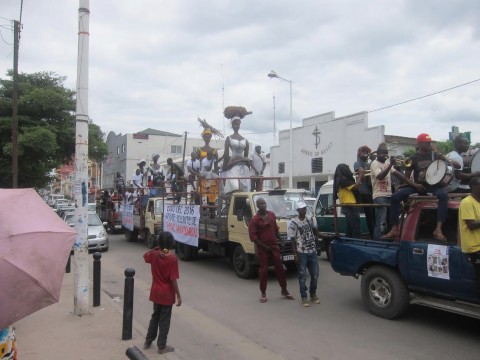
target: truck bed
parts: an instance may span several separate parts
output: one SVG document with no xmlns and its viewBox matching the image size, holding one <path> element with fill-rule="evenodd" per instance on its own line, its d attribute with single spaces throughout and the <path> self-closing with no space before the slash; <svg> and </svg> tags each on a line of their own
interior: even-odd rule
<svg viewBox="0 0 480 360">
<path fill-rule="evenodd" d="M 330 245 L 332 254 L 331 265 L 334 271 L 343 275 L 356 276 L 362 273 L 366 265 L 378 262 L 392 266 L 397 266 L 398 262 L 398 257 L 399 243 L 389 243 L 382 241 L 378 241 L 341 237 L 332 241 Z"/>
</svg>

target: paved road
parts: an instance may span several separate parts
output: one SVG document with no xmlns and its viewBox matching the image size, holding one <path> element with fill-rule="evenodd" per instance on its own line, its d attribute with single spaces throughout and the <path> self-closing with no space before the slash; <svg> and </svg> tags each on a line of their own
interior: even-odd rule
<svg viewBox="0 0 480 360">
<path fill-rule="evenodd" d="M 272 273 L 268 285 L 267 294 L 269 301 L 265 304 L 259 304 L 258 279 L 246 280 L 240 279 L 235 275 L 230 263 L 223 259 L 203 254 L 200 259 L 190 262 L 180 262 L 180 287 L 184 304 L 174 310 L 169 342 L 177 348 L 176 355 L 183 359 L 325 359 L 403 359 L 478 359 L 480 352 L 480 321 L 423 307 L 412 307 L 406 316 L 398 320 L 390 321 L 375 317 L 367 312 L 362 303 L 359 288 L 359 280 L 341 276 L 333 272 L 324 256 L 319 258 L 320 267 L 319 294 L 322 304 L 304 308 L 300 305 L 296 275 L 288 273 L 289 290 L 297 297 L 296 302 L 280 298 L 280 289 Z M 149 267 L 143 263 L 142 255 L 146 250 L 145 244 L 137 243 L 127 243 L 122 235 L 113 235 L 110 239 L 110 250 L 102 257 L 102 289 L 113 297 L 118 296 L 123 297 L 124 270 L 127 266 L 136 269 L 135 282 L 134 319 L 136 327 L 146 328 L 151 312 L 151 305 L 148 301 L 150 281 Z"/>
</svg>

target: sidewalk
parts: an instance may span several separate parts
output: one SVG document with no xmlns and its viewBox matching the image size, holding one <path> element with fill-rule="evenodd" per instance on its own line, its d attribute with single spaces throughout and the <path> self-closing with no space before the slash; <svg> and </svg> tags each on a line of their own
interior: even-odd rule
<svg viewBox="0 0 480 360">
<path fill-rule="evenodd" d="M 14 324 L 17 340 L 18 360 L 90 360 L 94 359 L 113 360 L 128 359 L 125 353 L 130 346 L 135 345 L 150 359 L 165 359 L 176 360 L 180 358 L 174 353 L 161 355 L 156 353 L 156 346 L 148 350 L 141 350 L 147 329 L 134 322 L 131 340 L 122 341 L 123 307 L 123 302 L 116 303 L 102 291 L 100 307 L 90 307 L 90 314 L 82 316 L 73 315 L 74 305 L 73 273 L 68 273 L 64 275 L 59 303 L 51 305 L 26 317 Z"/>
</svg>

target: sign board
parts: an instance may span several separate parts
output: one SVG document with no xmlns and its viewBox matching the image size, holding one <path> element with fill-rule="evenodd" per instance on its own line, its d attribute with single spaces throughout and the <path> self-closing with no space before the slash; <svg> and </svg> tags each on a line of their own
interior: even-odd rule
<svg viewBox="0 0 480 360">
<path fill-rule="evenodd" d="M 199 220 L 200 216 L 200 205 L 169 204 L 165 204 L 164 211 L 164 230 L 172 233 L 176 241 L 198 247 Z"/>
<path fill-rule="evenodd" d="M 122 211 L 122 225 L 127 229 L 131 231 L 135 230 L 134 229 L 133 220 L 133 205 L 124 205 Z"/>
</svg>

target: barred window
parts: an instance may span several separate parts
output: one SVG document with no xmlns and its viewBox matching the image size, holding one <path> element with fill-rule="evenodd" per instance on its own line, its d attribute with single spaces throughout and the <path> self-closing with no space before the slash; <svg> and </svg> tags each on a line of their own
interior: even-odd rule
<svg viewBox="0 0 480 360">
<path fill-rule="evenodd" d="M 311 161 L 311 172 L 314 173 L 322 173 L 323 171 L 323 158 L 321 157 L 319 158 L 313 158 Z"/>
<path fill-rule="evenodd" d="M 180 145 L 172 145 L 171 148 L 171 153 L 174 154 L 181 154 L 182 152 L 182 146 Z"/>
<path fill-rule="evenodd" d="M 278 165 L 278 173 L 281 174 L 285 173 L 285 162 L 280 162 Z"/>
</svg>

